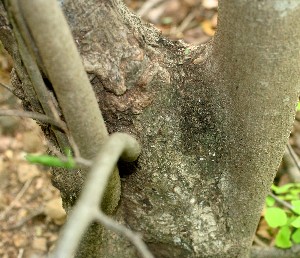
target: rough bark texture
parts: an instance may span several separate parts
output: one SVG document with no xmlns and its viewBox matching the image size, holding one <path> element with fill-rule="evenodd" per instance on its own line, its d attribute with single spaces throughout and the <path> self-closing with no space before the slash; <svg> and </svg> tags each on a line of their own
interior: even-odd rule
<svg viewBox="0 0 300 258">
<path fill-rule="evenodd" d="M 195 47 L 179 42 L 172 42 L 162 37 L 152 26 L 144 24 L 126 9 L 120 0 L 88 1 L 61 1 L 61 2 L 90 79 L 92 83 L 109 132 L 127 132 L 136 136 L 142 144 L 142 155 L 134 165 L 119 164 L 122 177 L 122 190 L 121 199 L 114 216 L 117 220 L 142 233 L 155 257 L 207 257 L 238 258 L 248 257 L 253 235 L 257 225 L 261 209 L 283 152 L 291 126 L 299 89 L 300 47 L 300 3 L 293 1 L 256 0 L 220 1 L 218 33 L 212 41 L 205 45 Z M 98 234 L 96 229 L 90 228 L 83 247 L 78 251 L 78 257 L 113 257 L 137 257 L 136 251 L 125 239 L 108 231 Z M 79 192 L 81 184 L 69 184 L 76 179 L 76 173 L 70 178 L 68 173 L 58 176 L 55 172 L 54 183 L 63 193 L 63 198 L 66 206 L 73 204 L 72 195 Z M 7 29 L 1 20 L 1 33 Z M 93 244 L 97 238 L 101 245 Z M 7 35 L 1 35 L 2 42 Z M 185 48 L 191 48 L 187 55 Z M 27 100 L 34 110 L 34 104 Z"/>
</svg>

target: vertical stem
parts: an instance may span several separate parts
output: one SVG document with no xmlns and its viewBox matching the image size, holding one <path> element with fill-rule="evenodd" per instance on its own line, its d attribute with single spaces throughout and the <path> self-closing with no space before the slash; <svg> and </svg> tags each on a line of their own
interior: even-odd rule
<svg viewBox="0 0 300 258">
<path fill-rule="evenodd" d="M 217 83 L 224 109 L 223 116 L 219 118 L 223 126 L 222 136 L 224 140 L 224 146 L 220 152 L 222 156 L 221 160 L 220 171 L 224 180 L 221 185 L 228 213 L 228 227 L 237 242 L 247 242 L 249 248 L 251 243 L 265 198 L 268 192 L 283 154 L 292 124 L 299 91 L 300 50 L 300 31 L 294 28 L 300 23 L 300 2 L 284 0 L 280 1 L 268 0 L 262 1 L 244 0 L 228 1 L 224 0 L 219 2 L 219 12 L 218 31 L 214 40 L 213 59 L 217 76 Z M 246 257 L 246 252 L 238 257 Z"/>
<path fill-rule="evenodd" d="M 58 5 L 57 1 L 53 0 L 46 1 L 40 0 L 19 0 L 20 7 L 39 52 L 42 61 L 56 94 L 68 127 L 74 139 L 78 146 L 82 156 L 87 159 L 93 158 L 99 149 L 103 141 L 108 135 L 95 95 L 84 68 L 79 54 L 67 23 L 61 10 Z"/>
</svg>

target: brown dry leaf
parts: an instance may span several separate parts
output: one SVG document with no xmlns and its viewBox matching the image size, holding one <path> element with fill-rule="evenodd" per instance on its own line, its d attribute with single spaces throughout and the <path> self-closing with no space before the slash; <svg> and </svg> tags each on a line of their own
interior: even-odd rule
<svg viewBox="0 0 300 258">
<path fill-rule="evenodd" d="M 216 12 L 211 19 L 212 27 L 215 29 L 217 26 L 218 15 Z"/>
<path fill-rule="evenodd" d="M 28 239 L 25 235 L 21 233 L 22 234 L 17 234 L 13 235 L 13 241 L 14 245 L 18 248 L 26 246 L 28 243 Z"/>
<path fill-rule="evenodd" d="M 218 0 L 203 0 L 202 3 L 203 7 L 207 9 L 210 9 L 217 8 L 218 4 Z"/>
<path fill-rule="evenodd" d="M 6 209 L 4 208 L 8 206 L 8 202 L 7 199 L 2 192 L 1 190 L 0 193 L 0 211 Z M 1 181 L 1 176 L 0 179 Z"/>
<path fill-rule="evenodd" d="M 40 172 L 36 165 L 29 164 L 24 162 L 21 162 L 18 166 L 17 172 L 19 181 L 23 183 L 27 181 L 29 179 L 31 179 L 35 177 L 40 175 Z"/>
<path fill-rule="evenodd" d="M 202 22 L 201 25 L 202 28 L 205 34 L 207 34 L 209 36 L 213 36 L 215 34 L 215 30 L 213 29 L 213 25 L 211 21 L 210 20 L 206 20 Z"/>
<path fill-rule="evenodd" d="M 11 144 L 12 140 L 12 138 L 7 136 L 1 136 L 0 139 L 0 152 L 3 152 L 9 148 Z"/>
<path fill-rule="evenodd" d="M 196 6 L 194 5 L 199 4 L 199 0 L 184 0 L 185 3 L 191 6 Z"/>
<path fill-rule="evenodd" d="M 262 219 L 259 224 L 258 230 L 257 230 L 256 234 L 259 235 L 259 236 L 264 238 L 270 240 L 273 238 L 270 234 L 268 230 L 270 229 L 270 228 L 267 223 L 264 219 Z"/>
<path fill-rule="evenodd" d="M 40 237 L 35 237 L 32 242 L 32 248 L 38 250 L 46 252 L 47 250 L 47 242 L 46 238 Z"/>
<path fill-rule="evenodd" d="M 62 202 L 61 198 L 55 198 L 57 199 L 50 200 L 50 201 L 46 203 L 44 211 L 46 215 L 52 219 L 57 225 L 61 225 L 65 222 L 66 216 L 65 210 L 62 207 Z"/>
<path fill-rule="evenodd" d="M 10 150 L 7 150 L 5 151 L 3 156 L 8 159 L 10 159 L 8 160 L 12 159 L 14 154 L 12 150 L 8 149 Z"/>
<path fill-rule="evenodd" d="M 282 175 L 279 180 L 278 185 L 278 186 L 282 186 L 291 182 L 289 175 L 286 173 Z"/>
<path fill-rule="evenodd" d="M 42 145 L 42 139 L 40 130 L 37 126 L 36 129 L 31 131 L 28 131 L 23 134 L 23 150 L 26 152 L 31 153 L 42 152 L 44 149 Z"/>
</svg>

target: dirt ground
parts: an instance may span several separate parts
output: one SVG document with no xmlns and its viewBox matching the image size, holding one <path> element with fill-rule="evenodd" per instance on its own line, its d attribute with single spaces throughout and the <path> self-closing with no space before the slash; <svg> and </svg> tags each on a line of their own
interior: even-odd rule
<svg viewBox="0 0 300 258">
<path fill-rule="evenodd" d="M 37 124 L 32 120 L 27 118 L 5 117 L 0 117 L 0 249 L 0 257 L 5 258 L 15 257 L 22 258 L 46 257 L 48 252 L 52 250 L 57 239 L 59 230 L 65 219 L 65 214 L 62 208 L 59 192 L 51 184 L 51 177 L 49 168 L 29 164 L 24 160 L 25 153 L 45 153 L 47 148 L 46 143 Z M 217 23 L 217 0 L 155 0 L 151 1 L 133 0 L 125 0 L 126 4 L 146 20 L 154 24 L 161 30 L 163 34 L 173 39 L 184 39 L 187 43 L 198 44 L 208 41 L 214 34 Z M 4 88 L 0 86 L 0 109 L 22 109 L 19 100 Z M 12 67 L 12 63 L 9 57 L 2 51 L 0 58 L 0 82 L 10 85 L 9 78 L 9 73 Z M 290 141 L 298 155 L 300 154 L 300 122 L 296 121 Z M 268 240 L 272 246 L 272 238 L 267 235 L 264 222 L 262 220 L 261 227 L 262 236 Z M 282 176 L 278 179 L 280 184 L 289 182 L 288 176 Z"/>
</svg>

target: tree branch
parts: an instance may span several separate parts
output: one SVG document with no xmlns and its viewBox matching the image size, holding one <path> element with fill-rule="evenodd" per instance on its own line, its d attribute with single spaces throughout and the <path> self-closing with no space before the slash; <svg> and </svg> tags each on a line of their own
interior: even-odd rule
<svg viewBox="0 0 300 258">
<path fill-rule="evenodd" d="M 45 123 L 50 124 L 56 127 L 65 132 L 67 128 L 66 127 L 65 123 L 62 121 L 57 121 L 43 114 L 38 113 L 34 112 L 25 111 L 15 110 L 0 110 L 0 116 L 16 116 L 30 118 L 40 121 Z"/>
<path fill-rule="evenodd" d="M 102 212 L 98 211 L 95 215 L 96 219 L 104 226 L 109 229 L 117 233 L 119 233 L 128 238 L 131 242 L 139 251 L 143 256 L 145 258 L 154 258 L 154 257 L 148 249 L 146 245 L 143 241 L 139 234 L 135 233 L 124 226 L 120 224 L 117 224 L 117 223 Z"/>
<path fill-rule="evenodd" d="M 286 163 L 289 175 L 291 178 L 293 182 L 300 182 L 300 164 L 299 159 L 297 155 L 290 144 L 288 142 L 285 153 L 283 158 Z"/>
<path fill-rule="evenodd" d="M 78 52 L 70 30 L 61 9 L 56 1 L 29 0 L 19 0 L 20 8 L 34 41 L 38 49 L 41 60 L 54 89 L 70 132 L 78 146 L 81 154 L 85 158 L 90 159 L 94 157 L 99 149 L 103 141 L 108 135 L 95 95 L 83 66 L 81 58 Z"/>
<path fill-rule="evenodd" d="M 48 117 L 54 118 L 52 111 L 49 105 L 49 101 L 51 98 L 48 90 L 44 82 L 43 78 L 34 58 L 32 49 L 35 48 L 29 32 L 23 19 L 23 16 L 20 11 L 19 5 L 19 1 L 15 0 L 11 0 L 6 7 L 9 15 L 9 19 L 14 28 L 13 32 L 19 47 L 19 51 L 23 62 L 27 72 L 30 78 L 30 81 L 34 89 L 34 90 L 29 87 L 24 87 L 24 91 L 30 96 L 35 95 L 38 97 L 38 101 L 41 105 L 43 110 Z M 66 137 L 61 132 L 54 130 L 55 136 L 59 144 L 61 149 L 65 149 L 68 145 Z"/>
<path fill-rule="evenodd" d="M 0 82 L 0 86 L 5 88 L 5 89 L 9 91 L 13 94 L 14 94 L 15 96 L 14 91 L 12 88 L 5 84 Z"/>
<path fill-rule="evenodd" d="M 132 240 L 135 244 L 139 245 L 141 240 L 136 240 L 137 236 L 133 233 L 124 232 L 124 229 L 117 226 L 112 226 L 111 221 L 108 221 L 107 218 L 102 216 L 102 212 L 99 213 L 99 205 L 101 208 L 101 204 L 107 183 L 114 169 L 119 158 L 120 158 L 126 161 L 132 161 L 136 160 L 140 152 L 140 146 L 134 138 L 126 134 L 120 133 L 115 133 L 109 137 L 103 145 L 95 160 L 91 170 L 88 175 L 80 197 L 69 218 L 62 231 L 56 250 L 54 251 L 53 258 L 65 257 L 67 258 L 72 256 L 76 249 L 84 232 L 91 222 L 96 219 L 101 221 L 104 225 L 112 229 L 123 233 Z M 138 249 L 142 252 L 145 252 L 143 257 L 151 257 L 145 246 Z"/>
<path fill-rule="evenodd" d="M 275 199 L 275 201 L 287 208 L 293 211 L 294 207 L 290 204 L 287 202 L 283 200 L 282 200 L 272 193 L 269 193 L 269 197 L 270 196 Z"/>
</svg>

